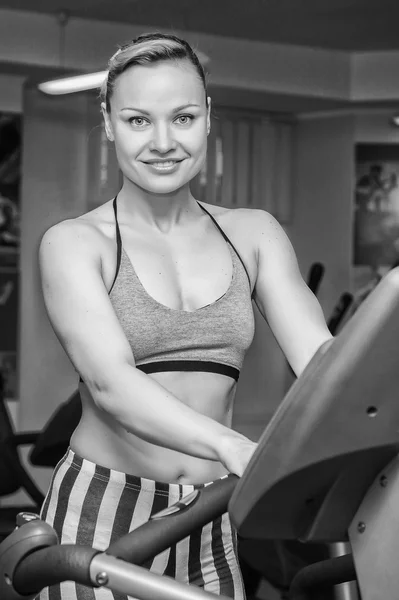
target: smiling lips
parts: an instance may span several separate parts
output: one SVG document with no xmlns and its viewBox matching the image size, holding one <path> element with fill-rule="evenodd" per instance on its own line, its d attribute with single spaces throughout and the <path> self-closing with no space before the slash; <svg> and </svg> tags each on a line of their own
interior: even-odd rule
<svg viewBox="0 0 399 600">
<path fill-rule="evenodd" d="M 168 172 L 173 171 L 176 167 L 183 160 L 173 159 L 174 160 L 168 159 L 170 160 L 165 160 L 149 161 L 144 163 L 148 165 L 157 171 L 162 172 Z"/>
</svg>

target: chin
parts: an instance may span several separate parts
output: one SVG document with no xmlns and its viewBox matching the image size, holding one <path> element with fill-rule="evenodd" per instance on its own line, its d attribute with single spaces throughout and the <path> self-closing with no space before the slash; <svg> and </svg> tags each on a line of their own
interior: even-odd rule
<svg viewBox="0 0 399 600">
<path fill-rule="evenodd" d="M 139 186 L 145 190 L 153 194 L 171 194 L 179 190 L 184 187 L 189 185 L 190 180 L 186 180 L 172 181 L 173 180 L 167 181 L 165 176 L 164 181 L 153 181 L 143 182 L 143 185 Z"/>
</svg>

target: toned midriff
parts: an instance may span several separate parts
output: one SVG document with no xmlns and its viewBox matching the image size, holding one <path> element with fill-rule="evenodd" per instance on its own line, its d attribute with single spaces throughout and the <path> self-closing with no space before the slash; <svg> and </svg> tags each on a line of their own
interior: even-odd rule
<svg viewBox="0 0 399 600">
<path fill-rule="evenodd" d="M 81 382 L 80 389 L 82 404 L 82 418 L 70 441 L 71 449 L 81 456 L 95 463 L 109 468 L 160 482 L 187 484 L 205 483 L 217 479 L 226 474 L 226 470 L 220 462 L 198 458 L 150 443 L 129 432 L 109 414 L 95 404 L 86 385 Z M 232 423 L 233 404 L 236 388 L 236 382 L 228 376 L 203 372 L 162 372 L 146 375 L 154 379 L 183 403 L 198 412 L 230 428 Z M 171 431 L 171 441 L 175 432 Z"/>
</svg>

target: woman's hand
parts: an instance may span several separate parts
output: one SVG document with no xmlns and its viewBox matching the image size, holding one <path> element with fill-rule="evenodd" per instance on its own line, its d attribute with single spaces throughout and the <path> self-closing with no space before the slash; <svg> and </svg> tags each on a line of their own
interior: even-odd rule
<svg viewBox="0 0 399 600">
<path fill-rule="evenodd" d="M 258 445 L 244 436 L 236 432 L 231 432 L 231 435 L 223 436 L 220 441 L 219 454 L 219 460 L 229 472 L 241 477 L 244 472 Z"/>
</svg>

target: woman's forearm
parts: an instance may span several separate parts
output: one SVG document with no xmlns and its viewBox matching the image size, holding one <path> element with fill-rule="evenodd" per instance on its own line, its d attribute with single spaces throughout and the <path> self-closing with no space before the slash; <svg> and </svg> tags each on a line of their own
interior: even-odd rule
<svg viewBox="0 0 399 600">
<path fill-rule="evenodd" d="M 148 442 L 196 457 L 210 460 L 219 461 L 222 452 L 221 448 L 226 437 L 242 437 L 238 433 L 208 417 L 199 413 L 187 406 L 155 380 L 131 365 L 126 364 L 116 368 L 106 384 L 101 385 L 91 391 L 93 398 L 97 405 L 110 414 L 128 431 Z"/>
</svg>

